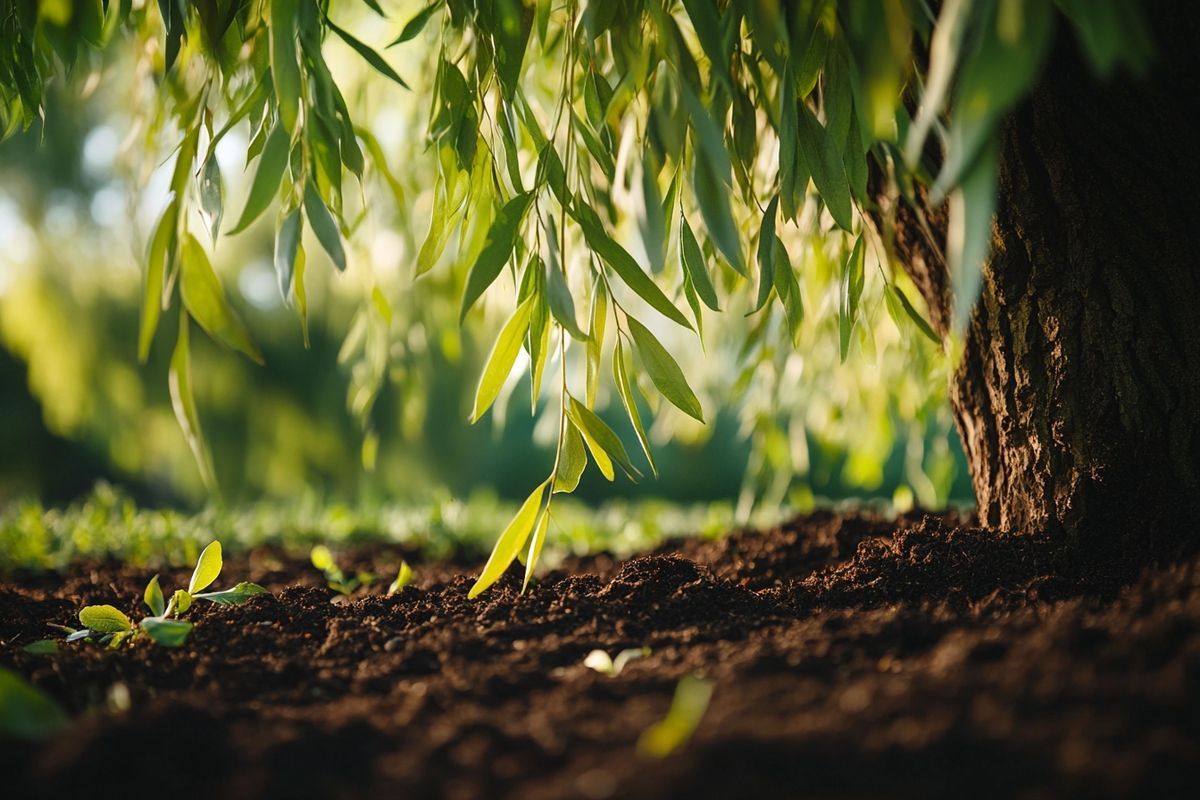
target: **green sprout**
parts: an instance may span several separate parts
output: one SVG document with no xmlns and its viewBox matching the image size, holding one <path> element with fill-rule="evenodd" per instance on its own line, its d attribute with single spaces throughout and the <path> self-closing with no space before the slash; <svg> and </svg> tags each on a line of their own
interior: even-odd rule
<svg viewBox="0 0 1200 800">
<path fill-rule="evenodd" d="M 413 579 L 413 572 L 407 561 L 402 561 L 398 571 L 397 576 L 388 588 L 387 596 L 392 596 L 409 585 Z"/>
<path fill-rule="evenodd" d="M 713 681 L 687 674 L 678 684 L 669 710 L 664 718 L 643 732 L 638 741 L 637 748 L 642 755 L 654 758 L 663 758 L 675 752 L 688 742 L 705 714 L 713 691 Z"/>
<path fill-rule="evenodd" d="M 220 574 L 223 565 L 221 546 L 218 541 L 212 541 L 201 553 L 186 590 L 177 588 L 168 602 L 159 582 L 157 575 L 150 580 L 143 593 L 143 601 L 152 615 L 141 619 L 136 628 L 128 616 L 112 605 L 94 605 L 83 608 L 78 615 L 83 629 L 63 628 L 67 632 L 66 641 L 94 639 L 114 650 L 141 632 L 158 644 L 169 647 L 178 647 L 184 644 L 193 626 L 191 622 L 176 618 L 188 610 L 197 599 L 223 605 L 240 605 L 253 596 L 267 593 L 266 589 L 252 582 L 240 582 L 232 588 L 220 591 L 204 592 Z"/>
<path fill-rule="evenodd" d="M 322 572 L 330 589 L 344 596 L 348 596 L 358 589 L 368 587 L 380 579 L 375 574 L 365 571 L 358 571 L 353 577 L 348 577 L 336 564 L 329 548 L 323 545 L 315 545 L 310 552 L 310 559 L 313 566 Z"/>
<path fill-rule="evenodd" d="M 584 666 L 611 678 L 619 675 L 630 661 L 648 656 L 651 652 L 649 647 L 627 649 L 620 651 L 615 658 L 610 657 L 606 651 L 598 649 L 592 651 L 585 657 Z"/>
</svg>

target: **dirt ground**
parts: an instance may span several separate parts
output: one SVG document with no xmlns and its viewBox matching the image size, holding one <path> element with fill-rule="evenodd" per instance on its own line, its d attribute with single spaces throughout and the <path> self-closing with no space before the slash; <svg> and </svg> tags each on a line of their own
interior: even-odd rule
<svg viewBox="0 0 1200 800">
<path fill-rule="evenodd" d="M 274 592 L 236 608 L 198 605 L 189 615 L 197 624 L 186 646 L 174 651 L 142 641 L 119 652 L 77 642 L 48 657 L 28 654 L 21 647 L 50 633 L 46 623 L 70 624 L 83 603 L 112 603 L 135 616 L 148 573 L 114 564 L 82 565 L 65 575 L 12 576 L 0 584 L 0 660 L 55 696 L 79 719 L 65 733 L 42 745 L 0 742 L 6 796 L 361 797 L 543 798 L 732 797 L 1200 797 L 1200 558 L 1186 555 L 1148 566 L 1142 560 L 1107 557 L 1101 570 L 1043 540 L 965 528 L 953 517 L 882 519 L 823 512 L 766 532 L 739 532 L 717 541 L 684 540 L 622 563 L 603 556 L 572 561 L 522 595 L 512 576 L 474 602 L 465 597 L 478 564 L 419 563 L 412 553 L 377 548 L 339 555 L 342 565 L 393 572 L 403 556 L 417 569 L 415 583 L 391 599 L 377 594 L 342 602 L 305 561 L 267 548 L 228 557 L 220 585 L 256 580 Z M 664 715 L 680 677 L 698 672 L 715 682 L 711 703 L 690 744 L 660 761 L 637 754 L 638 735 Z M 588 651 L 646 647 L 652 652 L 610 678 L 582 665 Z M 163 574 L 164 587 L 185 585 L 188 570 Z M 127 710 L 112 708 L 127 691 Z"/>
</svg>

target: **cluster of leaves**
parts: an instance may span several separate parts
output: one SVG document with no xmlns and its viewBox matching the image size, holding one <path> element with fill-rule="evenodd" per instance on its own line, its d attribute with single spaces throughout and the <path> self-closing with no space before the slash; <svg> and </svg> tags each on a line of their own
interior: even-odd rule
<svg viewBox="0 0 1200 800">
<path fill-rule="evenodd" d="M 324 545 L 315 545 L 310 552 L 310 560 L 313 566 L 323 574 L 329 587 L 341 595 L 348 596 L 361 588 L 366 588 L 381 580 L 380 576 L 368 571 L 358 571 L 352 576 L 347 576 L 337 564 L 330 549 Z M 409 585 L 413 579 L 413 572 L 407 561 L 402 561 L 396 576 L 389 585 L 386 595 L 391 596 Z"/>
<path fill-rule="evenodd" d="M 838 339 L 843 360 L 859 322 L 869 263 L 876 267 L 888 311 L 913 334 L 940 340 L 901 285 L 892 251 L 894 208 L 903 200 L 919 212 L 918 186 L 950 212 L 947 251 L 961 321 L 976 296 L 990 237 L 999 123 L 1035 80 L 1054 36 L 1056 8 L 1040 0 L 947 0 L 936 12 L 921 0 L 869 4 L 816 0 L 794 2 L 434 0 L 405 25 L 394 45 L 437 31 L 428 143 L 438 169 L 429 232 L 415 259 L 417 276 L 430 272 L 451 252 L 460 274 L 462 318 L 510 271 L 516 300 L 483 368 L 471 415 L 477 421 L 492 407 L 524 350 L 535 408 L 552 361 L 557 360 L 558 432 L 554 465 L 502 533 L 471 595 L 476 597 L 520 558 L 528 585 L 545 543 L 555 496 L 575 489 L 590 460 L 608 480 L 642 475 L 617 433 L 594 412 L 600 376 L 609 371 L 648 466 L 657 469 L 639 404 L 639 375 L 654 388 L 642 401 L 667 403 L 701 423 L 706 416 L 695 390 L 660 338 L 663 324 L 703 335 L 704 312 L 740 300 L 759 318 L 746 340 L 747 354 L 764 339 L 771 316 L 782 319 L 781 336 L 792 345 L 806 311 L 795 264 L 829 241 L 839 250 Z M 362 180 L 367 155 L 389 177 L 377 142 L 354 122 L 325 62 L 322 43 L 332 33 L 399 87 L 406 84 L 383 57 L 330 19 L 329 3 L 312 0 L 159 2 L 157 10 L 114 1 L 99 6 L 105 30 L 158 13 L 164 33 L 165 110 L 180 133 L 169 202 L 150 240 L 140 350 L 146 354 L 162 309 L 177 297 L 184 307 L 169 379 L 176 413 L 208 483 L 215 484 L 191 391 L 188 338 L 192 321 L 221 343 L 257 361 L 260 352 L 227 301 L 201 241 L 189 230 L 190 208 L 200 213 L 214 242 L 223 218 L 222 182 L 213 147 L 235 124 L 250 122 L 249 160 L 258 159 L 248 200 L 231 234 L 244 230 L 277 200 L 274 261 L 282 294 L 306 318 L 304 220 L 336 268 L 347 266 L 343 239 L 359 222 L 344 215 L 343 174 Z M 1057 3 L 1100 70 L 1139 61 L 1145 50 L 1138 15 L 1119 0 L 1063 2 Z M 66 51 L 37 37 L 63 20 L 28 9 L 3 23 L 15 27 L 16 49 L 0 65 L 10 128 L 41 101 L 22 84 L 42 82 Z M 91 34 L 90 11 L 65 17 L 75 51 L 108 41 Z M 582 382 L 568 379 L 568 348 L 582 348 Z M 628 221 L 641 245 L 631 253 L 618 231 Z"/>
<path fill-rule="evenodd" d="M 191 607 L 195 600 L 203 600 L 221 605 L 240 605 L 256 595 L 267 593 L 263 587 L 250 582 L 240 582 L 232 588 L 220 591 L 204 592 L 219 576 L 223 562 L 220 542 L 212 541 L 202 552 L 196 564 L 187 589 L 176 589 L 168 602 L 155 575 L 144 590 L 143 601 L 152 614 L 140 620 L 136 628 L 128 616 L 112 605 L 94 605 L 83 608 L 78 615 L 82 629 L 64 628 L 67 641 L 95 640 L 114 649 L 131 640 L 140 632 L 158 644 L 169 647 L 178 647 L 184 644 L 193 627 L 191 622 L 176 618 Z"/>
</svg>

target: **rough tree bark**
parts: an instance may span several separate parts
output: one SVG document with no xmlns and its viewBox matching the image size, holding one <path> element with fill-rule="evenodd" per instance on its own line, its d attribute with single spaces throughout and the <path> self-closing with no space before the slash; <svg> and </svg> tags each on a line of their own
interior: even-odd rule
<svg viewBox="0 0 1200 800">
<path fill-rule="evenodd" d="M 984 289 L 970 320 L 963 357 L 952 380 L 951 399 L 971 470 L 981 522 L 1004 529 L 1065 535 L 1085 547 L 1163 543 L 1194 535 L 1200 504 L 1200 134 L 1193 124 L 1200 73 L 1200 17 L 1193 4 L 1156 3 L 1149 10 L 1158 55 L 1147 76 L 1099 80 L 1084 63 L 1064 23 L 1039 86 L 1004 126 L 993 256 L 985 269 Z M 949 321 L 944 267 L 934 258 L 939 246 L 905 224 L 912 210 L 898 210 L 898 248 L 931 309 L 932 322 L 944 330 Z"/>
</svg>

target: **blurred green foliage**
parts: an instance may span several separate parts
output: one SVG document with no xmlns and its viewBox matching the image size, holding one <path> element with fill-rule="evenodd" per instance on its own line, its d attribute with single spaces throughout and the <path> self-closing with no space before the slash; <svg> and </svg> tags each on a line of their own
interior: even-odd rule
<svg viewBox="0 0 1200 800">
<path fill-rule="evenodd" d="M 467 425 L 476 380 L 511 297 L 484 298 L 484 313 L 457 327 L 460 271 L 433 270 L 414 288 L 415 255 L 433 205 L 435 164 L 422 135 L 428 53 L 415 41 L 399 57 L 415 91 L 401 92 L 349 52 L 331 51 L 329 64 L 361 124 L 377 139 L 397 182 L 346 192 L 346 217 L 356 219 L 345 275 L 337 275 L 315 245 L 307 274 L 310 347 L 275 284 L 270 223 L 222 241 L 214 261 L 230 299 L 264 353 L 265 367 L 231 356 L 203 336 L 193 336 L 191 378 L 224 499 L 319 497 L 371 506 L 384 498 L 425 504 L 482 490 L 519 499 L 550 469 L 554 446 L 553 414 L 531 417 L 521 409 L 530 392 L 528 377 L 509 379 L 491 415 L 474 427 Z M 171 343 L 159 337 L 144 368 L 136 363 L 142 256 L 169 178 L 168 138 L 150 110 L 157 85 L 132 54 L 114 49 L 76 67 L 68 81 L 48 84 L 47 117 L 54 120 L 0 144 L 0 342 L 8 352 L 0 404 L 25 409 L 15 422 L 3 421 L 0 503 L 28 493 L 57 501 L 100 477 L 115 478 L 149 501 L 197 505 L 208 497 L 170 407 L 166 378 Z M 745 520 L 753 501 L 804 508 L 818 498 L 863 494 L 933 506 L 970 496 L 946 401 L 946 355 L 883 314 L 885 283 L 869 267 L 846 362 L 838 337 L 838 273 L 846 256 L 834 243 L 807 242 L 813 253 L 798 274 L 809 312 L 793 338 L 779 315 L 745 318 L 739 309 L 705 318 L 704 349 L 680 332 L 654 330 L 674 353 L 708 413 L 707 428 L 651 398 L 660 479 L 607 485 L 589 470 L 576 496 L 594 502 L 607 497 L 659 496 L 682 502 L 723 499 Z M 243 170 L 250 132 L 240 125 L 218 147 L 229 208 L 240 207 L 250 182 Z M 637 451 L 614 391 L 602 385 L 596 407 Z M 176 310 L 165 312 L 159 329 L 174 331 Z M 573 368 L 583 354 L 568 352 Z"/>
</svg>

